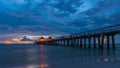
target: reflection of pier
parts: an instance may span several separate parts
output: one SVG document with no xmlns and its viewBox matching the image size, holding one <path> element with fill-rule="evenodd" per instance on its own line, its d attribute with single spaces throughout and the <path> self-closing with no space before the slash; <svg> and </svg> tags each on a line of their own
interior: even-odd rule
<svg viewBox="0 0 120 68">
<path fill-rule="evenodd" d="M 92 47 L 91 44 L 95 45 L 94 46 L 94 48 L 98 47 L 102 49 L 104 48 L 104 44 L 106 43 L 107 45 L 107 49 L 111 48 L 110 47 L 110 44 L 112 44 L 112 48 L 115 49 L 115 35 L 120 33 L 120 24 L 116 25 L 107 27 L 94 30 L 92 30 L 84 32 L 74 34 L 58 37 L 60 38 L 54 38 L 56 39 L 47 42 L 47 43 L 52 44 L 59 46 L 66 46 L 70 47 L 68 46 L 74 47 L 87 48 L 91 48 Z M 111 41 L 110 43 L 110 39 L 111 37 Z"/>
<path fill-rule="evenodd" d="M 118 54 L 116 54 L 116 52 L 117 50 L 97 50 L 97 49 L 91 49 L 89 50 L 89 49 L 86 51 L 84 49 L 80 51 L 83 51 L 80 56 L 81 57 L 81 59 L 80 58 L 77 60 L 77 63 L 79 63 L 79 64 L 85 64 L 86 65 L 86 64 L 92 64 L 92 63 L 107 63 L 108 62 L 108 63 L 111 63 L 111 62 L 119 62 L 120 61 L 120 58 Z M 88 56 L 90 57 L 88 58 Z M 82 56 L 82 57 L 81 56 Z M 87 58 L 86 57 L 87 57 Z"/>
</svg>

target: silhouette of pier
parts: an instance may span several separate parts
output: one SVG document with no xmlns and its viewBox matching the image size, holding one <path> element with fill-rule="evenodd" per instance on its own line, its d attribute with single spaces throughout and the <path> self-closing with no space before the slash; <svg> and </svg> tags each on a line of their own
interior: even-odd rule
<svg viewBox="0 0 120 68">
<path fill-rule="evenodd" d="M 120 34 L 120 24 L 118 24 L 116 25 L 111 26 L 98 29 L 88 31 L 79 33 L 72 34 L 59 37 L 56 38 L 50 41 L 47 41 L 48 44 L 59 46 L 75 47 L 86 48 L 91 48 L 93 45 L 93 48 L 96 48 L 97 47 L 101 49 L 105 48 L 109 49 L 111 48 L 115 49 L 115 36 L 118 34 Z"/>
</svg>

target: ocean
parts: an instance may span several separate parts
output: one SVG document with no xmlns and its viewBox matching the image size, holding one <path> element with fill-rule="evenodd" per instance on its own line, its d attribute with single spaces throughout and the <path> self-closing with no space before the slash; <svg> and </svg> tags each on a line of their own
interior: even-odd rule
<svg viewBox="0 0 120 68">
<path fill-rule="evenodd" d="M 92 48 L 91 49 L 85 48 L 87 49 L 76 47 L 62 47 L 58 46 L 38 45 L 31 44 L 23 45 L 19 44 L 9 45 L 1 44 L 0 47 L 0 68 L 120 68 L 120 46 L 116 45 L 116 49 L 114 51 L 113 49 L 105 50 L 107 49 L 101 50 L 97 48 L 96 49 Z"/>
</svg>

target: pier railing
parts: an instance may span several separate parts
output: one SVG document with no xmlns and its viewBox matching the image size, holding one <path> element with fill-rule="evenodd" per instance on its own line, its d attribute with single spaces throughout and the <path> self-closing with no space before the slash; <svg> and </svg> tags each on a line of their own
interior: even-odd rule
<svg viewBox="0 0 120 68">
<path fill-rule="evenodd" d="M 62 36 L 54 39 L 48 42 L 48 44 L 50 44 L 60 46 L 73 46 L 71 47 L 76 46 L 82 48 L 80 47 L 88 48 L 86 47 L 91 48 L 92 47 L 91 44 L 92 42 L 94 45 L 94 47 L 95 49 L 98 44 L 98 47 L 102 49 L 106 46 L 104 46 L 105 42 L 104 40 L 106 40 L 107 48 L 108 50 L 110 47 L 110 43 L 113 43 L 112 44 L 112 48 L 115 49 L 115 36 L 116 34 L 120 34 L 120 24 L 112 26 L 111 26 L 98 29 L 87 31 L 79 33 L 78 33 L 67 35 Z M 109 41 L 111 40 L 111 42 Z M 92 39 L 94 40 L 91 40 Z M 96 42 L 97 40 L 97 43 Z"/>
<path fill-rule="evenodd" d="M 112 33 L 115 34 L 120 33 L 120 24 L 112 26 L 111 26 L 98 29 L 86 31 L 84 32 L 74 34 L 62 36 L 55 39 L 69 38 L 73 37 L 77 37 L 90 36 L 99 35 Z"/>
</svg>

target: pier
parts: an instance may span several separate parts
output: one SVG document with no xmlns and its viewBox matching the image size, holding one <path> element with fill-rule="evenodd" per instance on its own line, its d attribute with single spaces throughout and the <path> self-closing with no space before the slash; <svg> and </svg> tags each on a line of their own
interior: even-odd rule
<svg viewBox="0 0 120 68">
<path fill-rule="evenodd" d="M 112 48 L 115 49 L 115 36 L 118 34 L 120 34 L 120 24 L 116 25 L 111 26 L 98 29 L 87 31 L 79 33 L 72 34 L 68 35 L 63 35 L 65 36 L 58 37 L 50 41 L 45 41 L 49 44 L 59 46 L 73 47 L 88 48 L 98 48 L 102 49 L 106 48 L 108 49 Z"/>
</svg>

